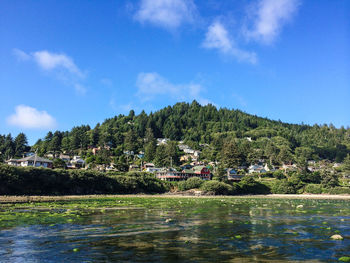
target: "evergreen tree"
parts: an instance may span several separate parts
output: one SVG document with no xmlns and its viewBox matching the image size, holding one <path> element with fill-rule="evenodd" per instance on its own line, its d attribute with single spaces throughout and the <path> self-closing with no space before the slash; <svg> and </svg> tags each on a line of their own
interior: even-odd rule
<svg viewBox="0 0 350 263">
<path fill-rule="evenodd" d="M 24 133 L 19 133 L 15 139 L 14 144 L 15 152 L 15 156 L 18 157 L 23 157 L 23 155 L 28 149 L 28 144 L 26 136 Z"/>
<path fill-rule="evenodd" d="M 230 168 L 237 168 L 242 162 L 241 152 L 239 150 L 238 146 L 235 142 L 235 141 L 231 139 L 225 142 L 222 149 L 221 154 L 222 165 L 225 167 Z"/>
</svg>

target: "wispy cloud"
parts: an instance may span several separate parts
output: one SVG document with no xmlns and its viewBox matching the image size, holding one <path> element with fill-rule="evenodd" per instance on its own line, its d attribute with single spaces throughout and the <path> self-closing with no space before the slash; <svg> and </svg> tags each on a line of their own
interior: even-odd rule
<svg viewBox="0 0 350 263">
<path fill-rule="evenodd" d="M 190 100 L 195 99 L 204 104 L 208 104 L 210 102 L 202 97 L 201 92 L 203 91 L 203 87 L 199 84 L 195 83 L 181 84 L 174 84 L 170 82 L 155 72 L 150 73 L 140 73 L 137 78 L 136 85 L 138 89 L 138 94 L 140 98 L 144 101 L 151 100 L 159 96 L 168 96 L 177 100 Z"/>
<path fill-rule="evenodd" d="M 23 61 L 30 60 L 31 58 L 31 56 L 23 51 L 15 48 L 14 50 L 13 48 L 13 53 L 19 61 Z"/>
<path fill-rule="evenodd" d="M 31 53 L 31 54 L 35 61 L 42 69 L 47 70 L 62 69 L 66 70 L 72 74 L 82 78 L 84 75 L 74 62 L 72 58 L 62 53 L 52 53 L 45 50 L 41 51 L 39 51 Z"/>
<path fill-rule="evenodd" d="M 35 63 L 43 70 L 48 72 L 52 72 L 58 79 L 68 85 L 73 87 L 78 94 L 83 95 L 86 93 L 86 88 L 80 82 L 85 78 L 86 74 L 77 66 L 72 58 L 67 55 L 63 53 L 55 53 L 45 50 L 28 53 L 18 49 L 14 49 L 13 52 L 17 59 L 21 61 L 31 61 Z"/>
<path fill-rule="evenodd" d="M 255 53 L 246 51 L 238 48 L 233 38 L 229 34 L 224 25 L 220 21 L 216 21 L 209 26 L 205 36 L 205 39 L 202 44 L 202 47 L 209 49 L 216 49 L 222 54 L 231 56 L 235 57 L 239 61 L 243 61 L 248 62 L 254 64 L 257 62 L 257 57 Z"/>
<path fill-rule="evenodd" d="M 23 105 L 18 105 L 15 109 L 15 113 L 11 115 L 7 118 L 7 123 L 10 125 L 16 126 L 21 128 L 34 129 L 48 129 L 53 128 L 56 126 L 56 122 L 54 118 L 45 111 L 40 111 L 35 108 L 29 106 Z"/>
<path fill-rule="evenodd" d="M 258 41 L 267 44 L 273 42 L 280 32 L 283 26 L 292 19 L 298 8 L 300 4 L 300 0 L 261 0 L 252 6 L 248 10 L 248 20 L 250 24 L 246 26 L 243 30 L 244 34 L 248 40 L 253 40 Z"/>
<path fill-rule="evenodd" d="M 149 23 L 166 29 L 173 30 L 186 23 L 193 23 L 195 19 L 196 13 L 196 7 L 193 0 L 141 0 L 140 6 L 133 18 L 142 23 Z"/>
</svg>

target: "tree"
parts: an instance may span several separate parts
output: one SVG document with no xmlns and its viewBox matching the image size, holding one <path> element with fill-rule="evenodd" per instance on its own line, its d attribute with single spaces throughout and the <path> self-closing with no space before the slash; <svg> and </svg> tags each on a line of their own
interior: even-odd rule
<svg viewBox="0 0 350 263">
<path fill-rule="evenodd" d="M 217 179 L 219 181 L 227 182 L 227 174 L 223 167 L 221 166 L 219 166 L 214 173 L 214 180 Z"/>
<path fill-rule="evenodd" d="M 238 145 L 233 141 L 235 140 L 229 140 L 224 143 L 221 153 L 221 157 L 222 163 L 226 168 L 237 168 L 240 164 L 241 166 L 242 159 L 241 154 L 239 150 Z"/>
<path fill-rule="evenodd" d="M 286 146 L 282 146 L 278 155 L 278 157 L 277 157 L 281 164 L 291 163 L 293 160 L 293 158 L 290 148 Z"/>
<path fill-rule="evenodd" d="M 58 131 L 56 131 L 53 136 L 48 146 L 48 150 L 53 152 L 54 158 L 56 157 L 56 153 L 60 151 L 61 149 L 62 137 L 62 133 Z"/>
<path fill-rule="evenodd" d="M 311 159 L 312 154 L 313 152 L 311 148 L 307 147 L 298 147 L 296 148 L 295 149 L 295 159 L 298 166 L 302 171 L 303 172 L 308 172 L 308 160 Z"/>
<path fill-rule="evenodd" d="M 131 152 L 131 151 L 136 152 L 137 148 L 137 137 L 135 132 L 134 129 L 130 129 L 127 133 L 125 137 L 125 142 L 124 140 L 125 148 L 125 149 Z"/>
<path fill-rule="evenodd" d="M 177 143 L 173 141 L 169 141 L 165 147 L 166 156 L 169 161 L 170 165 L 178 164 L 179 161 L 177 149 Z"/>
<path fill-rule="evenodd" d="M 15 145 L 12 138 L 11 134 L 8 134 L 5 138 L 4 143 L 4 147 L 3 145 L 4 151 L 4 155 L 6 159 L 8 159 L 14 156 L 15 152 Z"/>
<path fill-rule="evenodd" d="M 157 147 L 156 142 L 153 138 L 153 140 L 147 143 L 145 147 L 145 161 L 147 162 L 151 162 L 155 159 Z"/>
<path fill-rule="evenodd" d="M 350 173 L 350 154 L 347 154 L 347 155 L 344 160 L 343 162 L 343 166 L 342 168 L 346 175 L 349 175 Z"/>
<path fill-rule="evenodd" d="M 329 170 L 324 170 L 321 174 L 321 179 L 322 177 L 321 183 L 324 187 L 329 188 L 334 187 L 339 185 L 339 179 L 337 174 L 333 172 L 327 171 Z"/>
<path fill-rule="evenodd" d="M 167 157 L 166 151 L 166 147 L 165 145 L 161 145 L 157 147 L 156 151 L 155 160 L 154 160 L 156 165 L 162 167 L 167 166 L 169 163 L 169 161 Z"/>
<path fill-rule="evenodd" d="M 22 157 L 22 156 L 28 148 L 28 144 L 26 136 L 24 133 L 19 133 L 15 139 L 14 144 L 15 152 L 15 156 L 18 157 Z"/>
</svg>

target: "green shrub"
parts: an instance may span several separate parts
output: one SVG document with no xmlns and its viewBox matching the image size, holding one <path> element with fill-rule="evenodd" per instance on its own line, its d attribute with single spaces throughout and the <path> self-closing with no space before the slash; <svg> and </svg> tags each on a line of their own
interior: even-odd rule
<svg viewBox="0 0 350 263">
<path fill-rule="evenodd" d="M 281 180 L 277 180 L 273 185 L 271 189 L 272 193 L 275 194 L 295 194 L 297 193 L 297 189 L 296 189 L 294 184 L 291 182 L 285 179 Z"/>
<path fill-rule="evenodd" d="M 116 194 L 139 193 L 163 193 L 169 189 L 167 185 L 153 176 L 146 173 L 135 173 L 127 175 L 122 175 L 119 173 L 105 173 L 89 170 L 57 170 L 41 168 L 27 167 L 13 167 L 6 165 L 0 164 L 0 195 L 56 195 L 79 194 Z"/>
<path fill-rule="evenodd" d="M 278 170 L 273 172 L 273 177 L 279 180 L 285 179 L 286 178 L 283 172 L 284 171 Z"/>
<path fill-rule="evenodd" d="M 197 188 L 201 188 L 200 187 L 204 182 L 201 178 L 197 177 L 194 177 L 190 178 L 185 181 L 183 181 L 179 182 L 178 186 L 179 190 L 184 191 Z"/>
<path fill-rule="evenodd" d="M 324 192 L 330 194 L 350 194 L 350 188 L 348 187 L 336 187 L 332 188 L 324 189 Z"/>
<path fill-rule="evenodd" d="M 337 174 L 329 171 L 323 171 L 321 175 L 322 181 L 321 179 L 321 184 L 326 188 L 330 188 L 334 187 L 339 186 L 339 178 Z"/>
<path fill-rule="evenodd" d="M 307 184 L 304 189 L 305 194 L 306 193 L 315 194 L 321 194 L 323 191 L 322 185 L 318 184 Z"/>
<path fill-rule="evenodd" d="M 205 192 L 210 193 L 212 193 L 216 195 L 226 195 L 230 194 L 232 190 L 232 186 L 228 184 L 222 182 L 216 181 L 207 181 L 202 184 L 201 189 L 202 190 Z"/>
<path fill-rule="evenodd" d="M 254 180 L 254 178 L 250 176 L 244 176 L 240 182 L 238 184 L 240 188 L 240 190 L 239 190 L 241 194 L 268 194 L 271 192 L 269 187 L 264 184 L 261 183 Z"/>
<path fill-rule="evenodd" d="M 321 176 L 319 172 L 317 171 L 315 172 L 304 172 L 300 174 L 300 179 L 304 182 L 306 183 L 319 184 L 321 183 Z"/>
</svg>

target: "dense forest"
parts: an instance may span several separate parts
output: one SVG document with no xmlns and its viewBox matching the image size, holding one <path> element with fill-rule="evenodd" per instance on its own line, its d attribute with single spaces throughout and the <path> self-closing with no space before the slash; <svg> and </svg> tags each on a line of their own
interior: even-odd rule
<svg viewBox="0 0 350 263">
<path fill-rule="evenodd" d="M 290 124 L 263 118 L 240 111 L 223 108 L 218 109 L 212 105 L 201 106 L 197 101 L 190 103 L 178 103 L 173 106 L 169 106 L 153 113 L 147 114 L 143 111 L 137 116 L 132 109 L 127 116 L 121 115 L 108 119 L 92 128 L 88 125 L 77 126 L 68 131 L 60 131 L 48 132 L 45 138 L 39 140 L 29 148 L 25 134 L 21 133 L 15 138 L 10 135 L 0 135 L 0 158 L 4 160 L 13 157 L 22 157 L 23 153 L 30 150 L 35 151 L 42 156 L 48 153 L 53 153 L 56 157 L 59 153 L 78 154 L 86 158 L 88 163 L 105 164 L 113 162 L 122 170 L 129 164 L 138 158 L 129 158 L 132 153 L 144 152 L 143 161 L 153 161 L 158 165 L 169 165 L 170 158 L 174 165 L 179 165 L 179 151 L 176 145 L 178 141 L 182 140 L 193 149 L 201 150 L 201 159 L 208 161 L 218 161 L 227 167 L 237 166 L 243 164 L 251 164 L 263 159 L 272 165 L 287 163 L 297 163 L 303 166 L 309 160 L 328 160 L 332 162 L 342 162 L 350 152 L 350 128 L 336 128 L 332 125 L 320 125 Z M 171 140 L 165 145 L 157 145 L 156 138 L 167 138 Z M 95 147 L 101 147 L 97 154 L 93 155 L 90 150 Z"/>
</svg>

